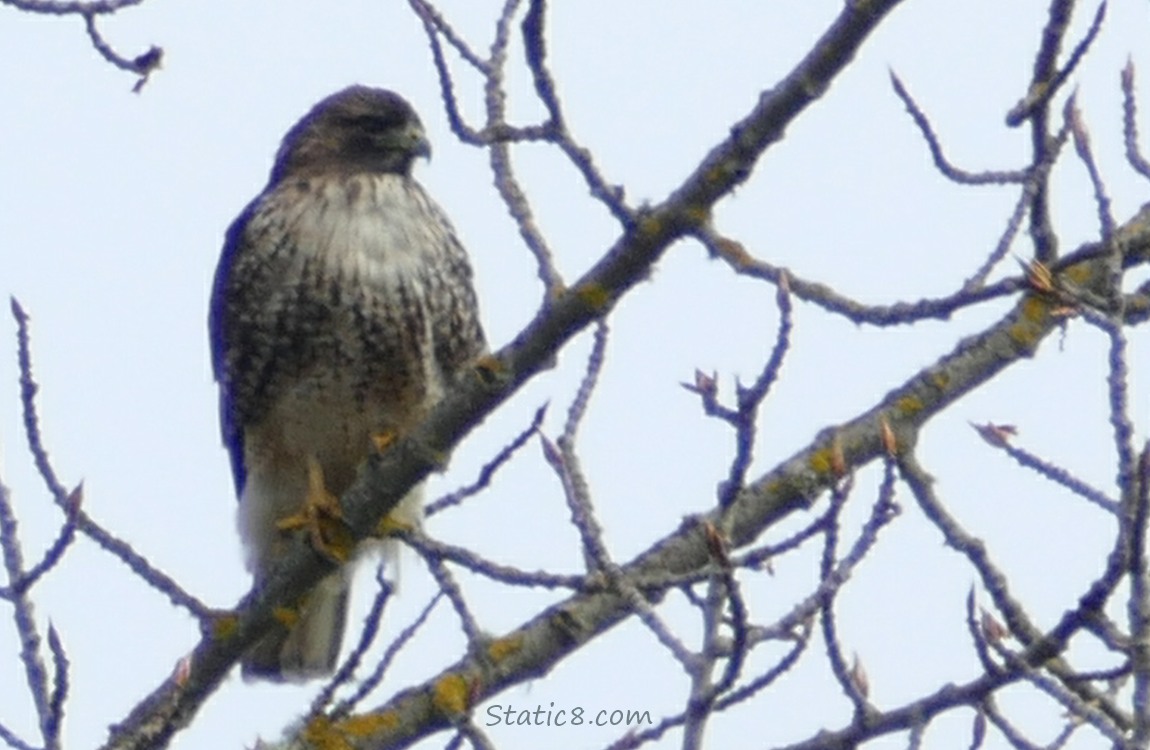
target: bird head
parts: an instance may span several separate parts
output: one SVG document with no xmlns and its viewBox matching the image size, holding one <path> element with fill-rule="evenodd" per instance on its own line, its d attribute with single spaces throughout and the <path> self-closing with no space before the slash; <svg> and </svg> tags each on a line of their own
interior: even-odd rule
<svg viewBox="0 0 1150 750">
<path fill-rule="evenodd" d="M 409 174 L 416 157 L 430 157 L 430 146 L 418 116 L 406 100 L 391 91 L 357 85 L 342 90 L 320 101 L 286 134 L 277 154 L 271 177 L 272 185 L 291 175 L 300 176 L 329 171 Z"/>
</svg>

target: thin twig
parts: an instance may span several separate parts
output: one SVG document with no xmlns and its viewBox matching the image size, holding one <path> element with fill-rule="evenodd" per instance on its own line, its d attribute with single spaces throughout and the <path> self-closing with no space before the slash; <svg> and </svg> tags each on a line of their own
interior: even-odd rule
<svg viewBox="0 0 1150 750">
<path fill-rule="evenodd" d="M 1025 287 L 1024 279 L 1010 278 L 976 289 L 963 289 L 944 297 L 883 305 L 866 305 L 839 293 L 825 285 L 795 276 L 793 272 L 752 256 L 739 242 L 720 236 L 709 226 L 701 226 L 692 233 L 714 256 L 722 259 L 738 274 L 776 285 L 780 283 L 783 276 L 787 276 L 790 293 L 800 300 L 813 304 L 826 311 L 843 317 L 855 323 L 879 326 L 907 325 L 926 319 L 947 320 L 956 312 L 986 301 L 1011 295 Z"/>
<path fill-rule="evenodd" d="M 537 409 L 530 425 L 518 434 L 511 442 L 506 445 L 489 461 L 482 467 L 476 480 L 469 485 L 462 487 L 427 504 L 424 509 L 424 517 L 428 518 L 451 507 L 457 506 L 470 497 L 477 495 L 488 487 L 498 470 L 512 458 L 516 452 L 526 444 L 530 438 L 537 434 L 546 414 L 547 403 Z"/>
<path fill-rule="evenodd" d="M 1065 123 L 1055 138 L 1053 143 L 1045 152 L 1045 160 L 1030 168 L 1015 206 L 994 249 L 971 277 L 966 280 L 962 287 L 962 291 L 974 291 L 982 288 L 993 269 L 1008 255 L 1010 248 L 1018 234 L 1028 209 L 1034 204 L 1035 197 L 1048 178 L 1049 173 L 1069 136 L 1069 127 Z"/>
<path fill-rule="evenodd" d="M 987 443 L 1002 450 L 1020 465 L 1031 470 L 1065 488 L 1111 514 L 1117 515 L 1120 510 L 1119 502 L 1074 476 L 1066 469 L 1041 458 L 1012 443 L 1004 427 L 990 424 L 978 425 L 970 424 Z"/>
<path fill-rule="evenodd" d="M 329 706 L 336 692 L 340 687 L 349 683 L 365 654 L 374 642 L 380 627 L 384 610 L 394 591 L 394 586 L 386 579 L 382 564 L 377 567 L 375 578 L 378 588 L 356 645 L 335 673 L 312 702 L 308 716 L 317 716 Z"/>
<path fill-rule="evenodd" d="M 173 603 L 188 610 L 203 624 L 212 620 L 212 610 L 177 584 L 175 580 L 153 566 L 127 543 L 106 530 L 90 517 L 65 489 L 57 476 L 46 451 L 40 429 L 36 401 L 38 387 L 33 377 L 28 316 L 15 298 L 11 298 L 11 309 L 17 325 L 18 364 L 25 438 L 39 474 L 56 503 L 64 512 L 66 517 L 74 519 L 75 527 L 107 552 L 118 558 L 143 580 L 166 596 Z M 10 579 L 10 585 L 16 581 Z"/>
<path fill-rule="evenodd" d="M 438 34 L 442 35 L 461 57 L 465 61 L 481 74 L 488 74 L 490 65 L 478 55 L 443 17 L 436 7 L 428 0 L 409 0 L 411 7 L 415 10 L 416 14 Z"/>
<path fill-rule="evenodd" d="M 161 66 L 163 55 L 163 49 L 153 45 L 148 50 L 132 59 L 125 58 L 117 53 L 99 32 L 96 26 L 96 13 L 84 13 L 85 28 L 94 48 L 107 61 L 118 68 L 141 76 L 133 88 L 133 92 L 138 93 L 147 82 L 151 74 Z"/>
<path fill-rule="evenodd" d="M 1064 108 L 1064 115 L 1073 136 L 1077 154 L 1087 169 L 1093 189 L 1099 218 L 1101 239 L 1103 243 L 1109 243 L 1115 231 L 1116 225 L 1111 208 L 1111 201 L 1105 190 L 1105 185 L 1092 151 L 1088 129 L 1083 121 L 1081 112 L 1077 105 L 1076 96 L 1070 96 Z"/>
<path fill-rule="evenodd" d="M 1136 746 L 1147 746 L 1150 742 L 1150 587 L 1146 578 L 1150 572 L 1146 536 L 1150 513 L 1150 443 L 1146 443 L 1141 451 L 1136 495 L 1130 515 L 1134 527 L 1131 534 L 1132 545 L 1129 568 L 1131 589 L 1127 609 L 1130 632 L 1129 652 L 1134 683 L 1132 703 L 1134 720 L 1134 730 L 1133 739 Z"/>
<path fill-rule="evenodd" d="M 451 129 L 456 136 L 463 143 L 475 146 L 483 146 L 486 142 L 474 129 L 467 125 L 461 113 L 454 89 L 454 81 L 447 64 L 439 38 L 440 32 L 434 21 L 435 15 L 431 13 L 428 4 L 423 0 L 409 0 L 409 3 L 423 24 L 432 54 L 433 62 L 436 69 L 441 90 L 441 96 Z"/>
<path fill-rule="evenodd" d="M 588 186 L 592 195 L 606 206 L 621 225 L 628 226 L 634 221 L 635 213 L 625 202 L 623 188 L 609 184 L 596 164 L 590 151 L 576 142 L 571 134 L 564 116 L 554 80 L 546 61 L 547 52 L 545 32 L 546 0 L 531 0 L 522 25 L 526 61 L 532 75 L 536 92 L 548 113 L 548 119 L 543 128 L 550 134 L 549 140 L 558 146 L 581 174 Z"/>
<path fill-rule="evenodd" d="M 1138 142 L 1138 134 L 1136 118 L 1135 71 L 1132 59 L 1128 59 L 1121 76 L 1121 85 L 1123 93 L 1123 106 L 1124 138 L 1127 160 L 1133 169 L 1144 177 L 1150 180 L 1150 164 L 1141 153 Z"/>
<path fill-rule="evenodd" d="M 35 619 L 33 604 L 23 591 L 17 591 L 9 600 L 13 608 L 13 620 L 20 643 L 20 661 L 23 667 L 25 680 L 37 714 L 42 739 L 47 742 L 49 735 L 48 731 L 52 718 L 51 701 L 48 674 L 41 655 L 42 638 Z M 23 577 L 25 570 L 20 542 L 17 533 L 17 523 L 7 487 L 0 483 L 0 553 L 8 581 L 15 581 Z"/>
<path fill-rule="evenodd" d="M 19 580 L 13 581 L 6 586 L 0 586 L 0 599 L 8 598 L 16 593 L 30 590 L 45 575 L 59 563 L 75 538 L 77 527 L 76 513 L 82 501 L 83 485 L 79 485 L 69 496 L 67 505 L 74 510 L 66 515 L 56 539 L 45 551 L 40 561 L 30 566 Z"/>
<path fill-rule="evenodd" d="M 64 707 L 68 697 L 70 683 L 69 674 L 70 663 L 61 640 L 54 626 L 49 625 L 48 634 L 49 650 L 53 658 L 53 677 L 45 729 L 46 747 L 52 750 L 58 749 L 61 744 L 61 731 L 64 714 Z"/>
<path fill-rule="evenodd" d="M 484 633 L 466 600 L 462 590 L 455 578 L 443 560 L 432 557 L 424 557 L 425 561 L 440 590 L 452 605 L 471 649 L 478 649 L 484 640 Z"/>
<path fill-rule="evenodd" d="M 70 2 L 66 0 L 0 0 L 1 4 L 29 13 L 60 16 L 69 15 L 80 15 L 84 20 L 87 33 L 94 48 L 104 59 L 118 68 L 140 76 L 132 90 L 138 94 L 151 74 L 160 67 L 163 54 L 162 48 L 153 46 L 143 53 L 131 59 L 119 55 L 96 29 L 96 17 L 115 13 L 126 8 L 140 4 L 144 0 L 94 0 L 90 2 Z"/>
<path fill-rule="evenodd" d="M 894 91 L 902 101 L 927 143 L 936 166 L 941 173 L 955 183 L 969 185 L 1004 184 L 1022 183 L 1026 180 L 1028 170 L 994 171 L 972 172 L 955 167 L 946 157 L 939 140 L 932 127 L 928 118 L 918 105 L 896 73 L 892 69 L 889 74 Z"/>
<path fill-rule="evenodd" d="M 1076 68 L 1101 30 L 1107 6 L 1106 1 L 1100 2 L 1087 34 L 1075 47 L 1062 69 L 1056 69 L 1057 56 L 1064 36 L 1069 26 L 1074 0 L 1053 0 L 1048 17 L 1048 22 L 1043 35 L 1043 43 L 1036 58 L 1034 75 L 1030 93 L 1007 114 L 1007 124 L 1013 127 L 1021 124 L 1048 106 L 1050 101 Z"/>
<path fill-rule="evenodd" d="M 478 555 L 469 549 L 447 544 L 429 537 L 420 530 L 405 531 L 400 535 L 404 542 L 417 550 L 422 556 L 434 558 L 453 563 L 474 573 L 508 585 L 554 589 L 580 590 L 587 585 L 587 577 L 580 575 L 564 575 L 541 571 L 532 572 L 493 562 Z"/>
<path fill-rule="evenodd" d="M 371 674 L 363 680 L 359 687 L 351 696 L 337 704 L 330 713 L 332 719 L 338 719 L 348 715 L 380 684 L 394 660 L 406 645 L 423 626 L 438 603 L 445 594 L 440 590 L 428 603 L 412 623 L 401 631 L 389 646 Z"/>
</svg>

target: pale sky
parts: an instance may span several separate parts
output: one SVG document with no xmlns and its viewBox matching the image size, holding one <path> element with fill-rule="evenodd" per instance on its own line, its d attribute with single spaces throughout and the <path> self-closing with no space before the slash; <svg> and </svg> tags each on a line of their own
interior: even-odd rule
<svg viewBox="0 0 1150 750">
<path fill-rule="evenodd" d="M 541 294 L 533 263 L 493 188 L 485 152 L 456 143 L 447 124 L 425 36 L 407 3 L 361 1 L 219 3 L 150 0 L 101 23 L 104 36 L 126 57 L 160 44 L 166 60 L 139 95 L 129 93 L 135 79 L 98 59 L 77 18 L 35 17 L 0 6 L 0 293 L 17 297 L 30 315 L 43 431 L 57 471 L 68 485 L 84 481 L 86 510 L 211 606 L 231 608 L 251 584 L 241 562 L 226 453 L 220 446 L 206 332 L 207 301 L 225 227 L 264 185 L 279 138 L 316 100 L 353 82 L 392 87 L 420 111 L 435 152 L 416 174 L 450 215 L 471 255 L 488 339 L 501 347 L 531 318 Z M 940 176 L 888 79 L 895 70 L 933 121 L 953 162 L 968 169 L 1015 169 L 1027 163 L 1029 133 L 1004 126 L 1005 113 L 1023 96 L 1046 12 L 1039 0 L 908 0 L 889 18 L 823 99 L 801 116 L 715 216 L 716 227 L 755 254 L 868 303 L 887 303 L 949 293 L 975 270 L 1000 237 L 1015 198 L 1014 188 L 955 186 Z M 554 71 L 572 130 L 634 204 L 660 201 L 803 54 L 843 5 L 840 0 L 587 0 L 554 4 L 549 21 Z M 680 386 L 698 369 L 717 372 L 725 395 L 757 374 L 777 327 L 773 288 L 735 276 L 695 243 L 682 242 L 613 314 L 606 368 L 581 435 L 583 461 L 613 556 L 624 563 L 678 526 L 683 516 L 710 509 L 729 460 L 733 435 Z M 1048 627 L 1101 569 L 1112 529 L 1109 518 L 1018 468 L 980 441 L 966 421 L 1017 424 L 1024 446 L 1114 494 L 1114 462 L 1105 411 L 1105 340 L 1097 331 L 1072 322 L 1065 336 L 963 400 L 923 433 L 921 457 L 953 512 L 986 542 L 1036 620 Z M 888 708 L 976 673 L 962 608 L 974 576 L 903 492 L 903 512 L 839 601 L 841 635 L 867 665 L 874 704 Z M 35 596 L 38 619 L 57 628 L 73 664 L 65 746 L 92 747 L 198 642 L 197 626 L 88 541 L 80 541 Z M 818 429 L 853 417 L 1012 304 L 1000 302 L 941 321 L 894 329 L 863 328 L 799 303 L 792 350 L 777 389 L 762 411 L 753 478 L 806 445 Z M 429 533 L 522 568 L 576 572 L 582 560 L 557 481 L 534 443 L 498 477 L 492 492 L 429 524 Z M 545 678 L 502 694 L 490 704 L 649 710 L 656 719 L 683 706 L 688 680 L 645 629 L 628 622 L 569 659 Z M 1150 5 L 1114 0 L 1096 46 L 1073 78 L 1119 223 L 1144 203 L 1147 189 L 1123 162 L 1119 71 L 1132 55 L 1143 94 L 1150 79 Z M 710 724 L 712 747 L 771 747 L 845 725 L 851 712 L 816 646 L 778 688 Z M 565 277 L 575 279 L 614 242 L 619 229 L 557 152 L 526 145 L 515 150 L 515 163 Z M 585 334 L 462 445 L 430 496 L 463 484 L 549 401 L 548 435 L 558 435 L 591 342 Z M 245 685 L 236 673 L 172 747 L 242 747 L 277 734 L 311 702 L 316 686 Z M 13 323 L 0 329 L 0 480 L 14 493 L 29 560 L 54 536 L 59 520 L 30 466 L 21 435 Z M 1086 170 L 1070 157 L 1056 171 L 1054 218 L 1065 251 L 1099 236 Z M 462 639 L 446 606 L 396 666 L 385 693 L 425 679 L 459 657 Z M 33 741 L 34 715 L 22 679 L 8 607 L 0 606 L 0 722 Z M 484 627 L 496 635 L 517 626 L 556 597 L 491 586 L 463 577 Z M 818 560 L 800 554 L 747 586 L 764 621 L 810 590 Z M 622 730 L 511 727 L 490 730 L 500 748 L 581 748 L 608 745 Z M 1036 741 L 1052 740 L 1062 711 L 1027 688 L 1004 693 L 1003 703 Z M 384 632 L 397 633 L 426 603 L 435 585 L 412 554 Z M 444 0 L 442 11 L 478 49 L 485 50 L 500 3 Z M 511 112 L 523 123 L 539 116 L 518 45 L 511 51 Z M 967 747 L 970 716 L 954 714 L 931 725 L 927 748 Z M 480 115 L 481 83 L 453 58 L 459 92 L 471 116 Z M 674 595 L 663 611 L 692 647 L 700 629 Z M 1150 397 L 1136 367 L 1130 379 L 1139 441 Z M 873 496 L 873 472 L 867 472 L 851 520 L 864 519 Z M 1079 8 L 1068 39 L 1079 40 L 1095 8 Z M 1145 333 L 1134 331 L 1132 362 L 1146 361 Z M 369 575 L 356 589 L 357 612 L 371 600 Z M 1070 747 L 1098 747 L 1099 736 L 1083 729 Z M 1030 242 L 1022 235 L 1012 251 L 1028 258 Z M 674 732 L 656 746 L 679 746 Z M 872 747 L 903 747 L 898 737 Z"/>
</svg>

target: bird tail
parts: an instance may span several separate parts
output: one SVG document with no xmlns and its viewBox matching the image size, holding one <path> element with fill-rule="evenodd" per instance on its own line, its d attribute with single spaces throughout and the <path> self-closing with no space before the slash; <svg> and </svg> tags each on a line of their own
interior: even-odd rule
<svg viewBox="0 0 1150 750">
<path fill-rule="evenodd" d="M 243 675 L 246 680 L 298 681 L 329 675 L 333 672 L 339 655 L 346 620 L 350 580 L 345 571 L 339 571 L 320 582 L 310 593 L 298 614 L 298 619 L 287 628 L 277 628 L 257 642 L 243 658 Z"/>
</svg>

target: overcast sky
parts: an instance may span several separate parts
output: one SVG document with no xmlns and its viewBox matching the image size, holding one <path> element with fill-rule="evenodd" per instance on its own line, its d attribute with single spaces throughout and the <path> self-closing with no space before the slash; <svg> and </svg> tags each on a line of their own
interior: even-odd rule
<svg viewBox="0 0 1150 750">
<path fill-rule="evenodd" d="M 211 606 L 230 608 L 249 587 L 234 529 L 235 500 L 218 430 L 205 327 L 210 283 L 226 226 L 263 186 L 281 135 L 316 100 L 352 82 L 388 87 L 405 95 L 422 115 L 435 153 L 416 173 L 452 219 L 471 253 L 488 339 L 501 347 L 530 319 L 541 296 L 534 265 L 491 185 L 485 152 L 459 144 L 450 134 L 422 27 L 405 3 L 370 1 L 212 3 L 152 0 L 101 23 L 106 38 L 127 57 L 160 44 L 165 64 L 137 96 L 133 78 L 98 59 L 78 19 L 0 12 L 0 293 L 16 296 L 30 315 L 43 430 L 57 471 L 68 485 L 84 480 L 86 510 Z M 798 119 L 748 182 L 716 210 L 716 226 L 756 255 L 870 303 L 947 294 L 975 270 L 999 238 L 1016 195 L 1011 188 L 954 186 L 941 177 L 888 80 L 894 69 L 932 118 L 953 161 L 971 170 L 1020 168 L 1028 158 L 1029 132 L 1005 127 L 1004 114 L 1023 96 L 1045 16 L 1040 0 L 906 0 L 821 101 Z M 573 131 L 634 204 L 660 201 L 803 54 L 842 7 L 841 0 L 586 0 L 555 4 L 550 19 L 553 68 Z M 710 509 L 729 460 L 732 435 L 679 386 L 697 369 L 717 372 L 726 394 L 760 368 L 777 326 L 773 288 L 735 277 L 695 244 L 683 242 L 613 315 L 606 369 L 582 435 L 582 455 L 612 553 L 625 562 L 676 527 L 684 515 Z M 1026 446 L 1113 493 L 1114 467 L 1104 405 L 1105 343 L 1099 332 L 1073 323 L 1064 337 L 965 399 L 924 433 L 921 455 L 954 512 L 985 540 L 1040 624 L 1050 625 L 1101 568 L 1112 528 L 1107 517 L 1022 472 L 979 440 L 966 421 L 1016 423 Z M 865 660 L 875 704 L 887 708 L 975 674 L 977 664 L 964 632 L 963 605 L 974 576 L 903 495 L 905 511 L 839 602 L 845 642 Z M 197 643 L 197 626 L 86 541 L 36 593 L 37 615 L 57 627 L 73 663 L 67 746 L 91 747 Z M 753 477 L 807 444 L 817 430 L 868 410 L 885 392 L 1006 311 L 1009 301 L 909 329 L 864 329 L 799 304 L 793 352 L 762 414 Z M 430 533 L 527 569 L 579 571 L 582 557 L 557 482 L 534 444 L 502 474 L 489 495 L 430 524 Z M 496 698 L 502 705 L 647 709 L 657 718 L 683 704 L 687 681 L 646 630 L 630 623 L 608 634 L 542 679 Z M 1074 80 L 1119 222 L 1129 218 L 1148 193 L 1123 162 L 1119 73 L 1129 55 L 1150 82 L 1150 6 L 1139 0 L 1113 0 L 1103 32 Z M 615 240 L 617 227 L 559 155 L 536 146 L 516 149 L 516 164 L 566 279 L 575 279 Z M 712 724 L 713 747 L 772 746 L 848 723 L 849 705 L 833 686 L 822 654 L 814 652 L 776 691 Z M 546 431 L 557 435 L 591 342 L 585 335 L 463 444 L 430 495 L 459 486 L 550 401 Z M 173 748 L 239 747 L 279 731 L 306 707 L 315 688 L 245 684 L 234 674 Z M 14 493 L 29 559 L 54 537 L 58 520 L 27 459 L 20 427 L 13 324 L 0 322 L 0 477 Z M 1057 169 L 1053 216 L 1065 250 L 1098 237 L 1098 221 L 1083 167 L 1069 158 Z M 392 689 L 425 679 L 460 656 L 461 638 L 445 607 L 395 669 Z M 16 639 L 0 606 L 0 722 L 32 739 L 34 715 L 18 671 Z M 515 627 L 555 598 L 475 583 L 477 614 L 493 634 Z M 500 748 L 580 748 L 608 744 L 620 730 L 493 729 Z M 808 554 L 752 584 L 766 618 L 809 589 L 816 567 Z M 398 632 L 426 603 L 435 585 L 412 555 L 385 631 Z M 485 49 L 500 2 L 451 0 L 442 11 L 477 48 Z M 1052 739 L 1061 710 L 1026 690 L 1003 696 L 1038 741 Z M 523 123 L 540 115 L 515 46 L 510 111 Z M 969 718 L 955 716 L 932 725 L 928 747 L 966 747 Z M 460 94 L 470 115 L 480 115 L 481 84 L 455 59 Z M 1141 371 L 1133 370 L 1133 399 L 1141 440 L 1150 401 Z M 1094 6 L 1076 13 L 1070 39 L 1081 38 Z M 1097 747 L 1098 737 L 1084 730 L 1073 747 Z M 356 589 L 359 609 L 370 599 L 370 579 Z M 1131 344 L 1146 362 L 1145 334 L 1137 331 Z M 669 600 L 668 617 L 683 615 L 681 601 Z M 1013 251 L 1029 256 L 1025 236 Z"/>
</svg>

